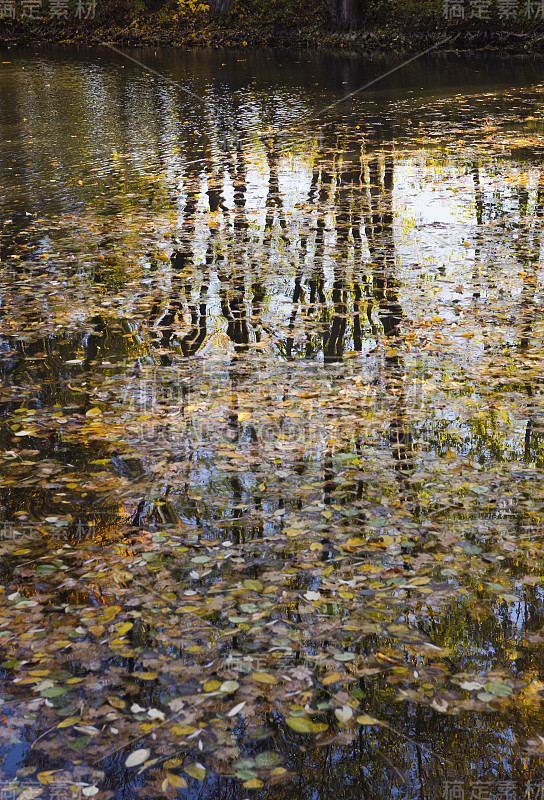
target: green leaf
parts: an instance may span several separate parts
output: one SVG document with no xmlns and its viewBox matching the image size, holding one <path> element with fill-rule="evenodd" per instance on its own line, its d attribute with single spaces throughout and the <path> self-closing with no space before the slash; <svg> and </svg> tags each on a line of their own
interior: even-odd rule
<svg viewBox="0 0 544 800">
<path fill-rule="evenodd" d="M 357 655 L 351 652 L 344 652 L 342 653 L 338 653 L 334 654 L 333 658 L 338 661 L 341 662 L 345 662 L 350 661 L 355 659 L 356 656 Z"/>
<path fill-rule="evenodd" d="M 69 690 L 64 687 L 51 687 L 45 689 L 40 692 L 41 696 L 47 698 L 52 698 L 61 696 L 65 694 Z"/>
<path fill-rule="evenodd" d="M 297 717 L 291 716 L 286 719 L 287 725 L 295 731 L 299 733 L 311 733 L 315 732 L 314 723 L 310 720 L 304 717 Z"/>
<path fill-rule="evenodd" d="M 256 592 L 262 592 L 264 587 L 262 583 L 259 580 L 247 579 L 243 581 L 246 588 Z"/>
<path fill-rule="evenodd" d="M 84 736 L 78 737 L 74 742 L 68 742 L 68 746 L 71 750 L 75 752 L 79 752 L 84 749 L 91 740 L 91 736 L 87 735 L 82 735 Z"/>
<path fill-rule="evenodd" d="M 257 755 L 255 762 L 258 767 L 262 768 L 269 767 L 273 767 L 280 763 L 282 759 L 278 753 L 271 751 L 266 751 Z"/>
<path fill-rule="evenodd" d="M 492 681 L 485 684 L 485 689 L 496 697 L 507 697 L 512 695 L 513 691 L 512 687 L 505 683 L 497 681 Z"/>
<path fill-rule="evenodd" d="M 242 770 L 237 770 L 235 774 L 237 778 L 244 781 L 256 778 L 258 778 L 258 774 L 252 770 L 248 769 L 240 769 Z"/>
</svg>

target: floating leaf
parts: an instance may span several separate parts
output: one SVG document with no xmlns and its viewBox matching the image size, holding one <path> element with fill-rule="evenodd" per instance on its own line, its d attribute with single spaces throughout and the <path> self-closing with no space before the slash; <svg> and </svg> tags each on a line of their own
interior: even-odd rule
<svg viewBox="0 0 544 800">
<path fill-rule="evenodd" d="M 142 680 L 147 681 L 155 680 L 158 676 L 156 672 L 152 672 L 142 671 L 144 672 L 139 672 L 133 673 L 133 676 Z"/>
<path fill-rule="evenodd" d="M 381 723 L 378 720 L 368 715 L 364 714 L 359 716 L 358 716 L 356 720 L 359 724 L 364 725 L 376 725 Z"/>
<path fill-rule="evenodd" d="M 246 701 L 242 701 L 232 708 L 227 714 L 228 717 L 236 716 L 243 708 L 246 704 Z"/>
<path fill-rule="evenodd" d="M 228 694 L 233 693 L 238 689 L 240 685 L 237 681 L 229 680 L 222 683 L 220 687 L 220 691 Z"/>
<path fill-rule="evenodd" d="M 146 748 L 142 748 L 132 752 L 128 757 L 125 762 L 125 766 L 128 768 L 132 767 L 137 766 L 143 763 L 149 758 L 150 754 L 150 750 Z"/>
<path fill-rule="evenodd" d="M 78 737 L 75 741 L 68 742 L 68 747 L 75 752 L 79 752 L 84 749 L 91 740 L 91 736 L 87 735 Z"/>
<path fill-rule="evenodd" d="M 275 766 L 282 760 L 280 755 L 276 752 L 272 751 L 264 751 L 256 756 L 255 762 L 257 767 L 262 768 L 272 767 Z"/>
<path fill-rule="evenodd" d="M 118 636 L 122 636 L 124 635 L 133 628 L 133 623 L 131 622 L 125 622 L 116 627 L 116 632 Z"/>
<path fill-rule="evenodd" d="M 336 661 L 343 662 L 354 660 L 357 654 L 350 652 L 343 652 L 341 653 L 335 653 L 333 657 Z"/>
<path fill-rule="evenodd" d="M 253 770 L 245 768 L 237 769 L 235 774 L 238 779 L 244 781 L 250 780 L 258 777 L 258 774 Z"/>
<path fill-rule="evenodd" d="M 266 684 L 275 685 L 277 684 L 277 680 L 274 675 L 264 672 L 255 672 L 252 674 L 252 678 L 259 683 Z"/>
<path fill-rule="evenodd" d="M 171 773 L 167 773 L 166 780 L 169 785 L 175 788 L 187 788 L 188 785 L 186 780 L 181 776 Z"/>
<path fill-rule="evenodd" d="M 314 728 L 314 723 L 310 720 L 304 717 L 299 717 L 289 716 L 286 720 L 287 725 L 295 731 L 299 733 L 313 733 L 315 729 Z"/>
<path fill-rule="evenodd" d="M 170 733 L 175 736 L 184 736 L 189 735 L 196 732 L 198 728 L 191 726 L 184 725 L 184 726 L 179 725 L 175 725 L 170 728 Z"/>
<path fill-rule="evenodd" d="M 199 763 L 194 763 L 196 764 L 189 765 L 185 767 L 185 772 L 190 776 L 197 780 L 203 780 L 205 776 L 206 772 L 205 768 Z"/>
<path fill-rule="evenodd" d="M 61 696 L 65 694 L 69 690 L 64 687 L 53 686 L 53 687 L 43 689 L 40 693 L 42 697 L 48 698 L 52 698 Z"/>
<path fill-rule="evenodd" d="M 322 682 L 325 687 L 333 683 L 337 682 L 341 680 L 345 680 L 346 677 L 344 673 L 334 672 L 330 673 L 323 678 Z"/>
<path fill-rule="evenodd" d="M 211 680 L 206 682 L 203 686 L 204 691 L 209 692 L 213 692 L 218 690 L 221 686 L 222 685 L 220 681 L 215 680 Z"/>
<path fill-rule="evenodd" d="M 459 684 L 461 689 L 467 691 L 481 690 L 484 686 L 480 683 L 475 681 L 466 681 Z"/>
<path fill-rule="evenodd" d="M 182 759 L 177 758 L 175 759 L 170 759 L 164 762 L 163 767 L 166 769 L 172 769 L 181 766 L 183 762 Z"/>
<path fill-rule="evenodd" d="M 344 724 L 351 720 L 353 716 L 353 712 L 352 708 L 345 704 L 342 708 L 337 708 L 334 712 L 336 717 L 340 722 Z"/>
<path fill-rule="evenodd" d="M 45 785 L 49 785 L 55 780 L 54 775 L 59 770 L 49 770 L 51 771 L 46 771 L 38 773 L 37 777 L 39 782 Z"/>
<path fill-rule="evenodd" d="M 259 580 L 247 579 L 243 581 L 246 588 L 259 593 L 263 591 L 263 584 Z"/>
<path fill-rule="evenodd" d="M 63 728 L 70 727 L 75 724 L 81 721 L 81 716 L 70 716 L 65 719 L 58 724 L 56 728 Z"/>
<path fill-rule="evenodd" d="M 496 697 L 508 697 L 513 693 L 513 689 L 508 684 L 501 682 L 496 681 L 492 681 L 485 684 L 486 691 L 490 693 Z"/>
</svg>

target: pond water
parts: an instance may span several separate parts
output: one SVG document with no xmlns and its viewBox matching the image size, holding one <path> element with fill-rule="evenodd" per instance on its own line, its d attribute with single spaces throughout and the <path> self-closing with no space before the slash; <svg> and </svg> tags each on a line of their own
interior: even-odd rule
<svg viewBox="0 0 544 800">
<path fill-rule="evenodd" d="M 0 789 L 4 798 L 301 798 L 435 798 L 450 800 L 541 800 L 544 795 L 544 592 L 544 404 L 544 300 L 542 248 L 544 205 L 544 63 L 536 60 L 431 53 L 341 103 L 336 102 L 401 63 L 399 59 L 282 51 L 177 51 L 56 48 L 2 49 L 0 76 L 0 460 Z"/>
</svg>

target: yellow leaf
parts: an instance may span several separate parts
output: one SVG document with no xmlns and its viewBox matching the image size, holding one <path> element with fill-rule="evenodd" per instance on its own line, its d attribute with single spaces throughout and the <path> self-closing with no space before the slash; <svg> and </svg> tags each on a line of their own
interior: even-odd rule
<svg viewBox="0 0 544 800">
<path fill-rule="evenodd" d="M 264 672 L 256 672 L 252 674 L 253 679 L 259 683 L 275 685 L 277 684 L 276 678 L 272 675 L 268 673 Z"/>
<path fill-rule="evenodd" d="M 218 690 L 221 686 L 221 682 L 216 680 L 211 680 L 207 682 L 203 685 L 203 689 L 207 692 L 212 692 Z"/>
<path fill-rule="evenodd" d="M 203 780 L 206 773 L 205 768 L 201 765 L 197 763 L 185 767 L 185 772 L 192 777 L 198 780 Z"/>
<path fill-rule="evenodd" d="M 138 672 L 136 673 L 132 673 L 133 676 L 138 678 L 142 680 L 154 680 L 158 677 L 156 672 Z"/>
<path fill-rule="evenodd" d="M 93 407 L 86 412 L 86 417 L 90 418 L 94 418 L 101 415 L 101 409 L 97 407 Z"/>
<path fill-rule="evenodd" d="M 263 786 L 263 782 L 260 779 L 254 778 L 243 783 L 243 787 L 248 789 L 255 788 L 260 788 Z"/>
<path fill-rule="evenodd" d="M 163 764 L 164 768 L 167 769 L 175 768 L 181 766 L 183 762 L 182 761 L 181 759 L 170 759 Z"/>
<path fill-rule="evenodd" d="M 378 720 L 368 715 L 364 714 L 357 717 L 357 722 L 362 725 L 375 725 L 380 724 Z"/>
<path fill-rule="evenodd" d="M 175 725 L 170 729 L 170 733 L 174 735 L 188 735 L 197 731 L 198 729 L 192 726 L 185 726 Z"/>
<path fill-rule="evenodd" d="M 107 698 L 109 704 L 118 709 L 123 709 L 125 706 L 125 702 L 121 698 L 112 696 Z"/>
<path fill-rule="evenodd" d="M 72 716 L 66 718 L 57 725 L 57 728 L 62 728 L 69 727 L 81 721 L 81 717 L 79 716 Z"/>
<path fill-rule="evenodd" d="M 120 636 L 122 636 L 132 629 L 134 623 L 130 622 L 124 622 L 126 623 L 122 623 L 116 627 L 116 633 Z"/>
<path fill-rule="evenodd" d="M 44 785 L 48 785 L 52 783 L 54 779 L 54 775 L 58 770 L 52 770 L 50 771 L 46 771 L 42 772 L 37 775 L 38 781 Z"/>
<path fill-rule="evenodd" d="M 345 674 L 338 672 L 334 672 L 329 674 L 324 678 L 322 682 L 324 686 L 326 686 L 336 682 L 340 680 L 345 679 Z"/>
<path fill-rule="evenodd" d="M 188 785 L 186 780 L 181 776 L 175 774 L 169 773 L 166 779 L 169 785 L 178 788 L 187 788 Z"/>
</svg>

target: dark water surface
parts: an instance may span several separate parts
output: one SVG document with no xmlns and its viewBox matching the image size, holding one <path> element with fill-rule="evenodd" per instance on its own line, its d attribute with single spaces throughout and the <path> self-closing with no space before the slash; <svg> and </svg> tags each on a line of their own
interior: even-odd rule
<svg viewBox="0 0 544 800">
<path fill-rule="evenodd" d="M 436 54 L 416 61 L 339 106 L 326 107 L 399 63 L 389 59 L 278 51 L 129 51 L 164 78 L 105 48 L 58 48 L 0 52 L 0 795 L 3 799 L 143 797 L 329 800 L 384 797 L 459 800 L 541 800 L 544 796 L 544 609 L 544 404 L 544 300 L 542 256 L 544 201 L 544 61 Z"/>
</svg>

